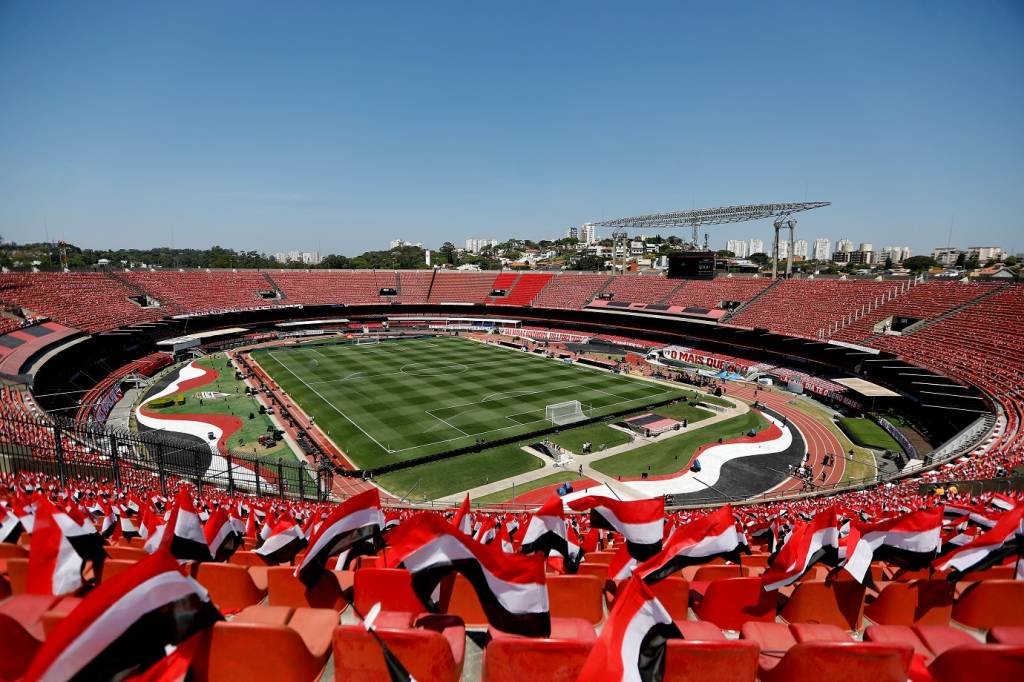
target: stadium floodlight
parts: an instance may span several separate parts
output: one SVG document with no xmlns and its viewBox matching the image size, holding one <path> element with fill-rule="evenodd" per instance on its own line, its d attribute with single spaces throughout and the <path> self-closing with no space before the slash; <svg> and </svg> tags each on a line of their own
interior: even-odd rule
<svg viewBox="0 0 1024 682">
<path fill-rule="evenodd" d="M 556 426 L 559 426 L 576 422 L 586 418 L 586 413 L 590 409 L 582 405 L 579 400 L 574 400 L 565 402 L 547 405 L 545 409 L 545 420 Z"/>
</svg>

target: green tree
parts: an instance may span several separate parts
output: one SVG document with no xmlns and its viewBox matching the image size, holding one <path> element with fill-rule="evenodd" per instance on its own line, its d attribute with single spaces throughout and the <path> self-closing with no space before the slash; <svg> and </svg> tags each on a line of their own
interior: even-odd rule
<svg viewBox="0 0 1024 682">
<path fill-rule="evenodd" d="M 921 272 L 929 270 L 937 264 L 933 257 L 921 255 L 919 256 L 913 256 L 908 258 L 903 261 L 903 266 L 913 272 Z"/>
<path fill-rule="evenodd" d="M 584 271 L 600 271 L 605 269 L 605 258 L 595 255 L 584 255 L 572 262 L 571 269 Z"/>
<path fill-rule="evenodd" d="M 762 267 L 766 266 L 770 263 L 770 259 L 768 255 L 763 253 L 758 252 L 751 254 L 748 258 L 749 260 Z"/>
</svg>

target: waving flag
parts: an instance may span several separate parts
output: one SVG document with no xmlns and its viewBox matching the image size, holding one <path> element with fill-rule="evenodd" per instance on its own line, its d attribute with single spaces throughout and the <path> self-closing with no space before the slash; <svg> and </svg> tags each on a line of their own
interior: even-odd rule
<svg viewBox="0 0 1024 682">
<path fill-rule="evenodd" d="M 548 636 L 551 628 L 543 558 L 514 554 L 505 554 L 498 545 L 481 545 L 438 516 L 430 513 L 420 513 L 406 520 L 397 528 L 389 532 L 387 558 L 389 567 L 405 566 L 412 574 L 413 588 L 429 610 L 437 610 L 431 595 L 444 577 L 454 572 L 463 574 L 473 586 L 490 624 L 503 631 L 530 636 Z"/>
<path fill-rule="evenodd" d="M 656 582 L 669 576 L 684 567 L 704 563 L 720 557 L 738 560 L 740 551 L 747 549 L 742 535 L 737 529 L 731 505 L 727 504 L 714 512 L 678 527 L 667 542 L 663 550 L 655 556 L 636 567 L 633 573 L 649 584 Z"/>
<path fill-rule="evenodd" d="M 0 542 L 7 543 L 17 543 L 24 529 L 18 517 L 8 509 L 4 508 L 0 510 L 1 515 L 0 519 Z"/>
<path fill-rule="evenodd" d="M 557 496 L 553 496 L 534 513 L 526 527 L 519 551 L 524 554 L 541 553 L 547 555 L 553 551 L 564 557 L 566 571 L 574 572 L 582 555 L 577 542 L 569 541 L 562 499 Z"/>
<path fill-rule="evenodd" d="M 454 518 L 453 525 L 466 535 L 473 535 L 473 518 L 471 512 L 470 499 L 467 493 L 464 500 Z"/>
<path fill-rule="evenodd" d="M 617 596 L 607 620 L 581 671 L 578 682 L 655 682 L 664 679 L 666 640 L 683 637 L 668 613 L 643 581 L 635 577 L 629 580 Z"/>
<path fill-rule="evenodd" d="M 823 562 L 838 566 L 839 560 L 839 538 L 838 521 L 835 509 L 831 507 L 828 511 L 820 513 L 808 522 L 796 522 L 784 545 L 771 561 L 761 580 L 765 590 L 771 591 L 796 582 L 814 563 Z"/>
<path fill-rule="evenodd" d="M 231 556 L 244 542 L 240 531 L 225 507 L 219 507 L 213 513 L 205 524 L 203 529 L 204 537 L 215 562 L 226 562 Z"/>
<path fill-rule="evenodd" d="M 306 539 L 299 524 L 289 515 L 283 515 L 268 532 L 268 535 L 262 545 L 253 551 L 258 555 L 269 565 L 275 565 L 292 561 L 307 544 Z"/>
<path fill-rule="evenodd" d="M 956 580 L 966 572 L 980 570 L 993 566 L 1015 553 L 1024 556 L 1024 503 L 1001 515 L 992 529 L 979 535 L 971 542 L 934 561 L 932 565 L 938 571 L 951 570 L 950 580 Z"/>
<path fill-rule="evenodd" d="M 69 680 L 103 680 L 120 679 L 143 672 L 164 659 L 168 648 L 179 644 L 223 618 L 211 602 L 205 589 L 195 581 L 180 573 L 177 560 L 166 551 L 160 550 L 119 575 L 104 581 L 61 621 L 39 649 L 23 679 L 62 682 Z"/>
<path fill-rule="evenodd" d="M 175 506 L 171 513 L 170 519 L 164 529 L 161 545 L 167 548 L 173 556 L 183 561 L 210 561 L 212 557 L 204 532 L 203 524 L 195 509 L 192 496 L 186 486 L 182 486 L 179 490 Z"/>
<path fill-rule="evenodd" d="M 623 535 L 630 555 L 638 561 L 645 561 L 658 553 L 662 548 L 664 513 L 664 498 L 632 501 L 622 501 L 610 498 L 597 496 L 584 496 L 568 503 L 573 510 L 580 511 L 590 510 L 591 527 L 615 531 Z"/>
<path fill-rule="evenodd" d="M 613 557 L 608 568 L 606 580 L 615 583 L 625 580 L 632 576 L 634 570 L 637 566 L 637 560 L 630 556 L 628 550 L 625 546 L 621 546 Z"/>
<path fill-rule="evenodd" d="M 296 567 L 295 574 L 306 586 L 311 588 L 316 585 L 325 570 L 329 559 L 349 550 L 357 544 L 367 540 L 372 541 L 374 545 L 378 543 L 384 522 L 383 514 L 380 508 L 379 492 L 375 487 L 351 498 L 335 508 L 331 514 L 310 538 L 309 548 L 300 564 Z"/>
<path fill-rule="evenodd" d="M 943 517 L 943 508 L 936 507 L 932 509 L 917 511 L 875 523 L 855 525 L 856 533 L 854 540 L 846 539 L 847 552 L 852 552 L 847 558 L 848 571 L 862 582 L 867 574 L 867 566 L 873 560 L 883 560 L 910 570 L 915 570 L 927 567 L 941 550 L 942 542 L 941 538 Z M 853 563 L 849 562 L 854 555 L 858 558 Z"/>
<path fill-rule="evenodd" d="M 71 594 L 83 586 L 83 571 L 87 561 L 93 562 L 96 573 L 100 573 L 106 556 L 102 539 L 89 519 L 74 520 L 67 512 L 57 510 L 46 498 L 40 498 L 37 508 L 28 565 L 27 591 L 32 594 L 53 595 Z"/>
</svg>

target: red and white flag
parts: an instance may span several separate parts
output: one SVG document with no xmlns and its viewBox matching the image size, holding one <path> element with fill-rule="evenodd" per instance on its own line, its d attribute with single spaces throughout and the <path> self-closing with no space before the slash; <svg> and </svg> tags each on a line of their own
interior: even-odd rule
<svg viewBox="0 0 1024 682">
<path fill-rule="evenodd" d="M 579 675 L 578 682 L 657 682 L 664 678 L 666 642 L 670 639 L 681 639 L 682 635 L 668 613 L 643 581 L 635 576 L 627 582 L 617 596 L 608 618 Z"/>
<path fill-rule="evenodd" d="M 684 567 L 705 563 L 720 557 L 738 560 L 740 552 L 747 549 L 744 538 L 737 528 L 731 505 L 727 504 L 712 513 L 679 526 L 668 540 L 662 551 L 633 569 L 633 574 L 650 584 L 665 578 Z"/>
<path fill-rule="evenodd" d="M 221 506 L 214 511 L 204 525 L 203 529 L 204 537 L 214 561 L 221 562 L 226 562 L 237 549 L 242 546 L 243 540 L 240 530 L 229 514 L 226 507 Z"/>
<path fill-rule="evenodd" d="M 254 552 L 262 558 L 265 563 L 272 565 L 291 562 L 300 551 L 307 546 L 307 541 L 300 526 L 291 515 L 286 514 L 281 516 L 270 530 L 264 542 Z"/>
<path fill-rule="evenodd" d="M 934 560 L 942 546 L 943 508 L 934 507 L 871 523 L 851 524 L 851 533 L 844 541 L 846 570 L 863 583 L 868 574 L 868 569 L 872 560 L 883 560 L 910 570 L 925 568 Z"/>
<path fill-rule="evenodd" d="M 84 585 L 83 572 L 86 562 L 92 562 L 96 573 L 102 573 L 102 564 L 106 557 L 102 539 L 90 520 L 83 517 L 73 518 L 69 512 L 58 510 L 44 497 L 40 497 L 36 511 L 28 564 L 27 591 L 32 594 L 61 595 L 73 593 Z"/>
<path fill-rule="evenodd" d="M 490 624 L 499 630 L 529 636 L 547 636 L 550 632 L 550 618 L 543 557 L 504 553 L 497 544 L 485 545 L 476 542 L 439 516 L 431 513 L 421 513 L 407 519 L 388 534 L 387 562 L 389 567 L 403 566 L 411 572 L 413 587 L 419 597 L 430 610 L 436 610 L 432 595 L 442 579 L 454 572 L 461 573 L 473 586 Z"/>
<path fill-rule="evenodd" d="M 453 525 L 466 535 L 473 535 L 473 516 L 471 512 L 470 501 L 469 495 L 467 494 L 453 520 Z"/>
<path fill-rule="evenodd" d="M 211 602 L 205 589 L 195 581 L 179 572 L 177 559 L 161 549 L 117 576 L 104 581 L 84 599 L 54 629 L 37 652 L 23 679 L 44 682 L 64 682 L 68 680 L 104 680 L 121 679 L 142 673 L 165 658 L 169 650 L 223 618 Z"/>
<path fill-rule="evenodd" d="M 950 580 L 957 580 L 963 573 L 984 569 L 1000 563 L 1004 559 L 1015 554 L 1024 555 L 1024 503 L 1000 516 L 992 529 L 977 536 L 969 543 L 950 552 L 934 561 L 932 565 L 937 570 L 942 571 L 951 570 Z M 1024 562 L 1019 561 L 1018 566 Z"/>
<path fill-rule="evenodd" d="M 624 537 L 631 556 L 638 561 L 645 561 L 658 553 L 662 547 L 664 516 L 664 499 L 660 497 L 646 500 L 624 501 L 598 496 L 585 496 L 568 502 L 569 507 L 577 511 L 590 511 L 590 521 L 593 528 L 616 531 Z"/>
<path fill-rule="evenodd" d="M 582 556 L 578 543 L 569 541 L 563 503 L 561 497 L 553 496 L 531 516 L 524 533 L 519 551 L 524 554 L 541 553 L 546 556 L 553 552 L 560 554 L 565 561 L 567 571 L 572 572 Z"/>
<path fill-rule="evenodd" d="M 321 523 L 309 540 L 309 548 L 300 564 L 296 567 L 295 574 L 307 587 L 315 586 L 325 570 L 329 559 L 351 549 L 358 544 L 368 541 L 376 546 L 379 541 L 384 522 L 383 514 L 380 508 L 379 492 L 375 487 L 351 498 L 344 503 L 337 506 L 326 520 Z"/>
<path fill-rule="evenodd" d="M 182 561 L 210 561 L 212 557 L 204 532 L 203 524 L 194 506 L 192 494 L 186 486 L 181 486 L 169 520 L 164 529 L 160 544 L 169 550 L 172 555 Z"/>
<path fill-rule="evenodd" d="M 797 581 L 814 563 L 824 562 L 834 566 L 839 564 L 839 547 L 840 543 L 837 514 L 833 507 L 825 512 L 817 514 L 810 522 L 796 522 L 784 545 L 772 559 L 762 578 L 762 583 L 766 591 L 773 591 Z"/>
</svg>

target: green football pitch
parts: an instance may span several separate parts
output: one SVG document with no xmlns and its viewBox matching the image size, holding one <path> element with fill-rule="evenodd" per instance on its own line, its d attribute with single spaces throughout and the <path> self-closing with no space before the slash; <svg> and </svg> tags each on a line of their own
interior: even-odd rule
<svg viewBox="0 0 1024 682">
<path fill-rule="evenodd" d="M 380 342 L 373 345 L 311 345 L 254 351 L 252 356 L 339 447 L 361 468 L 371 468 L 485 441 L 519 435 L 550 426 L 545 414 L 546 405 L 579 399 L 589 416 L 599 416 L 685 395 L 681 390 L 516 351 L 453 337 L 433 337 Z"/>
</svg>

